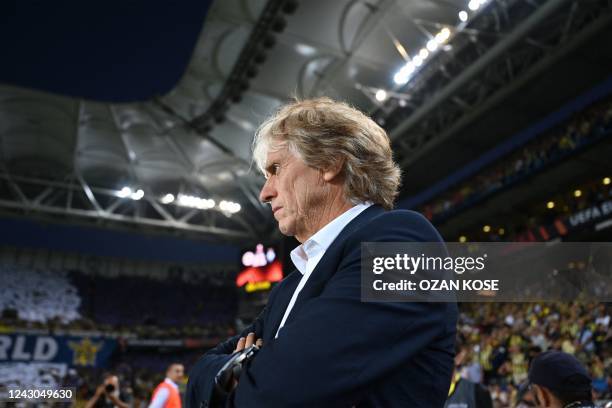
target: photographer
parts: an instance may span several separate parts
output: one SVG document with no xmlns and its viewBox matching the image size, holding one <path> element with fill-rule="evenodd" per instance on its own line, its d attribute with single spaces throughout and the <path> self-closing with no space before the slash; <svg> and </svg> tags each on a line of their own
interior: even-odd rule
<svg viewBox="0 0 612 408">
<path fill-rule="evenodd" d="M 110 373 L 106 373 L 103 378 L 104 378 L 103 383 L 97 387 L 94 396 L 90 399 L 88 401 L 85 408 L 110 408 L 114 407 L 123 408 L 127 408 L 130 406 L 123 400 L 125 400 L 124 396 L 120 395 L 120 390 L 118 377 L 115 375 Z"/>
</svg>

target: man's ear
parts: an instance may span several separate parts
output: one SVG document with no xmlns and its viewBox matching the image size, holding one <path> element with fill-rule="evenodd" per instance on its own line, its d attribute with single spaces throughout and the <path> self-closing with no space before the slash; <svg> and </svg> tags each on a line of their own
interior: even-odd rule
<svg viewBox="0 0 612 408">
<path fill-rule="evenodd" d="M 550 392 L 547 388 L 538 385 L 533 385 L 534 398 L 536 403 L 538 407 L 542 407 L 543 408 L 552 406 L 552 396 Z"/>
<path fill-rule="evenodd" d="M 342 172 L 344 165 L 344 159 L 340 159 L 330 165 L 327 169 L 323 171 L 323 178 L 326 182 L 330 182 L 331 181 L 335 178 Z"/>
</svg>

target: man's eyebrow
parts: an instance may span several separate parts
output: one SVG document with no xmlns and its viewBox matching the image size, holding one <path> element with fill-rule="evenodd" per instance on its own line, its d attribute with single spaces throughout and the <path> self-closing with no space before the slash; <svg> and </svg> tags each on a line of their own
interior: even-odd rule
<svg viewBox="0 0 612 408">
<path fill-rule="evenodd" d="M 276 161 L 272 160 L 274 161 L 270 161 L 268 165 L 264 168 L 264 172 L 268 174 L 271 174 L 275 166 L 279 164 L 279 161 Z"/>
<path fill-rule="evenodd" d="M 266 164 L 265 170 L 268 171 L 272 169 L 275 165 L 279 165 L 281 163 L 282 159 L 281 157 L 275 157 L 268 161 Z"/>
</svg>

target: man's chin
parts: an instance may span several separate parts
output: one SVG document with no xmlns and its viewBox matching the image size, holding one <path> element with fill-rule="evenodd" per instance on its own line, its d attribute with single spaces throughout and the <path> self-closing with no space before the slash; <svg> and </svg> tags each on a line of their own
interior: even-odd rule
<svg viewBox="0 0 612 408">
<path fill-rule="evenodd" d="M 279 220 L 278 227 L 281 233 L 282 234 L 286 236 L 293 236 L 296 234 L 295 233 L 292 228 L 288 225 L 284 224 L 281 220 L 280 222 Z"/>
</svg>

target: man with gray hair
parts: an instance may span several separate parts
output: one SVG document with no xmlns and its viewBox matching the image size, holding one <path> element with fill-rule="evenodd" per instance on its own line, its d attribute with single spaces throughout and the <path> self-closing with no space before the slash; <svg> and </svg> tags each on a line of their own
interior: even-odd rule
<svg viewBox="0 0 612 408">
<path fill-rule="evenodd" d="M 259 198 L 269 204 L 282 234 L 295 237 L 301 244 L 290 255 L 296 269 L 271 291 L 266 307 L 250 327 L 206 353 L 191 370 L 185 404 L 190 408 L 213 405 L 247 407 L 443 407 L 449 388 L 453 364 L 457 309 L 455 303 L 361 302 L 361 242 L 443 242 L 438 233 L 424 217 L 408 210 L 392 210 L 400 182 L 400 170 L 393 160 L 389 138 L 384 130 L 364 114 L 346 104 L 325 97 L 288 103 L 261 125 L 256 134 L 253 146 L 253 158 L 267 179 Z"/>
</svg>

